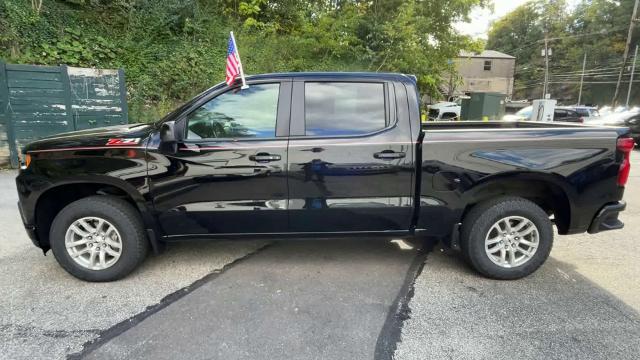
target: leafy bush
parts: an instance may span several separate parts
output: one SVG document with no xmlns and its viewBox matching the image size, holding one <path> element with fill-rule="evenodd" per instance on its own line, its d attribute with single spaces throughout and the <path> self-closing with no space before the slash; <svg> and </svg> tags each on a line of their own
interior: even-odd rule
<svg viewBox="0 0 640 360">
<path fill-rule="evenodd" d="M 229 30 L 235 30 L 246 73 L 349 70 L 417 73 L 421 91 L 435 94 L 442 75 L 448 70 L 448 60 L 457 55 L 461 48 L 470 49 L 479 45 L 452 31 L 451 23 L 465 17 L 474 6 L 483 5 L 487 0 L 447 0 L 419 1 L 387 0 L 383 1 L 279 0 L 89 0 L 46 1 L 39 10 L 26 0 L 3 0 L 0 4 L 0 56 L 6 61 L 14 63 L 55 64 L 103 68 L 125 68 L 131 121 L 150 121 L 156 119 L 197 93 L 223 80 Z"/>
</svg>

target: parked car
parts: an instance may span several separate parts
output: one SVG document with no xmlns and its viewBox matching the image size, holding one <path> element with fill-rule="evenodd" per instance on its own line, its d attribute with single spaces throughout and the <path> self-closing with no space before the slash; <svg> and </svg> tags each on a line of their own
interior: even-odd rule
<svg viewBox="0 0 640 360">
<path fill-rule="evenodd" d="M 584 118 L 580 114 L 571 107 L 558 106 L 554 110 L 554 122 L 567 122 L 584 123 Z"/>
<path fill-rule="evenodd" d="M 568 122 L 583 123 L 584 119 L 579 113 L 569 107 L 563 107 L 562 106 L 554 108 L 554 122 Z M 509 114 L 504 116 L 503 119 L 505 121 L 527 121 L 531 120 L 533 108 L 532 106 L 528 106 L 523 108 L 514 114 Z"/>
<path fill-rule="evenodd" d="M 533 107 L 530 105 L 525 107 L 524 107 L 516 112 L 515 114 L 510 114 L 504 115 L 503 119 L 501 120 L 508 121 L 527 121 L 531 119 L 532 111 Z"/>
<path fill-rule="evenodd" d="M 462 98 L 458 98 L 456 101 L 452 101 L 440 102 L 429 106 L 428 111 L 428 116 L 429 120 L 434 121 L 444 121 L 459 120 L 461 113 L 461 104 Z"/>
<path fill-rule="evenodd" d="M 618 126 L 625 126 L 629 128 L 631 132 L 630 136 L 634 139 L 637 144 L 640 145 L 640 109 L 636 110 L 628 111 L 620 113 L 613 113 L 609 115 L 598 118 L 593 119 L 588 122 L 589 125 Z"/>
<path fill-rule="evenodd" d="M 626 127 L 589 127 L 564 123 L 498 122 L 433 122 L 422 125 L 415 77 L 399 74 L 357 73 L 292 73 L 248 76 L 249 89 L 219 83 L 155 123 L 108 127 L 59 135 L 34 142 L 24 148 L 22 168 L 16 180 L 23 223 L 33 243 L 45 252 L 51 249 L 59 264 L 72 275 L 87 281 L 112 281 L 126 276 L 143 261 L 148 251 L 161 252 L 166 243 L 192 239 L 357 236 L 396 238 L 430 235 L 461 251 L 472 266 L 483 275 L 498 279 L 517 279 L 532 273 L 547 259 L 552 246 L 555 225 L 559 234 L 592 233 L 624 227 L 617 215 L 626 208 L 622 198 L 630 167 L 629 154 L 633 144 Z"/>
<path fill-rule="evenodd" d="M 594 118 L 600 116 L 598 109 L 594 107 L 588 106 L 566 106 L 562 108 L 565 108 L 577 112 L 585 121 L 590 118 Z"/>
<path fill-rule="evenodd" d="M 599 112 L 600 116 L 605 116 L 614 114 L 619 113 L 623 113 L 629 111 L 640 111 L 640 108 L 636 107 L 629 108 L 625 106 L 618 106 L 614 108 L 610 106 L 604 106 L 599 109 Z"/>
</svg>

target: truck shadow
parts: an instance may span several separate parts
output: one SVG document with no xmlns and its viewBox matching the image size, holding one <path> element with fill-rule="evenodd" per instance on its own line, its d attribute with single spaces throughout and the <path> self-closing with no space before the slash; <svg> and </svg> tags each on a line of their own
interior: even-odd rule
<svg viewBox="0 0 640 360">
<path fill-rule="evenodd" d="M 284 358 L 289 354 L 296 354 L 296 358 L 331 358 L 372 359 L 380 333 L 388 320 L 389 311 L 395 312 L 399 293 L 406 291 L 406 282 L 414 279 L 406 276 L 415 266 L 415 259 L 421 254 L 415 244 L 399 240 L 342 238 L 340 239 L 286 240 L 274 241 L 211 276 L 165 298 L 160 305 L 124 321 L 100 333 L 97 339 L 85 345 L 83 351 L 73 357 L 105 358 L 110 354 L 118 353 L 135 358 L 141 353 L 148 357 L 162 356 L 170 358 L 201 358 L 217 354 L 216 358 L 237 358 L 237 354 L 244 354 L 243 358 Z M 137 277 L 156 271 L 172 272 L 175 261 L 187 261 L 191 258 L 205 259 L 211 243 L 197 242 L 172 244 L 167 254 L 174 260 L 159 256 L 132 276 Z M 172 337 L 154 338 L 173 331 Z M 185 329 L 179 333 L 170 329 Z"/>
</svg>

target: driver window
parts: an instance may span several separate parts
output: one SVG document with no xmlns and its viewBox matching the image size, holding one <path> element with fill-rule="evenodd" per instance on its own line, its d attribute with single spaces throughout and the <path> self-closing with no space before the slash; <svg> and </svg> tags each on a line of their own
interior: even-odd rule
<svg viewBox="0 0 640 360">
<path fill-rule="evenodd" d="M 219 95 L 191 113 L 187 117 L 188 124 L 187 139 L 230 138 L 275 138 L 278 99 L 279 93 L 279 84 L 257 84 L 243 90 L 238 88 Z"/>
</svg>

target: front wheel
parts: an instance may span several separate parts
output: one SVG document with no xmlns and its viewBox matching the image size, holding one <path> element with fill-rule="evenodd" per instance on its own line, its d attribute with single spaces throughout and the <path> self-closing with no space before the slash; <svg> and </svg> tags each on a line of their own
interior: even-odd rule
<svg viewBox="0 0 640 360">
<path fill-rule="evenodd" d="M 486 276 L 497 279 L 516 279 L 524 277 L 534 272 L 546 261 L 552 248 L 553 238 L 552 224 L 544 210 L 534 203 L 526 199 L 515 197 L 503 197 L 476 205 L 465 218 L 462 229 L 461 238 L 461 247 L 465 257 L 475 270 Z"/>
<path fill-rule="evenodd" d="M 50 232 L 51 248 L 56 259 L 63 268 L 72 275 L 82 280 L 99 282 L 116 280 L 125 276 L 135 269 L 144 259 L 148 251 L 148 241 L 144 233 L 144 227 L 137 211 L 127 202 L 118 198 L 107 196 L 92 196 L 75 201 L 63 208 L 54 220 Z"/>
</svg>

